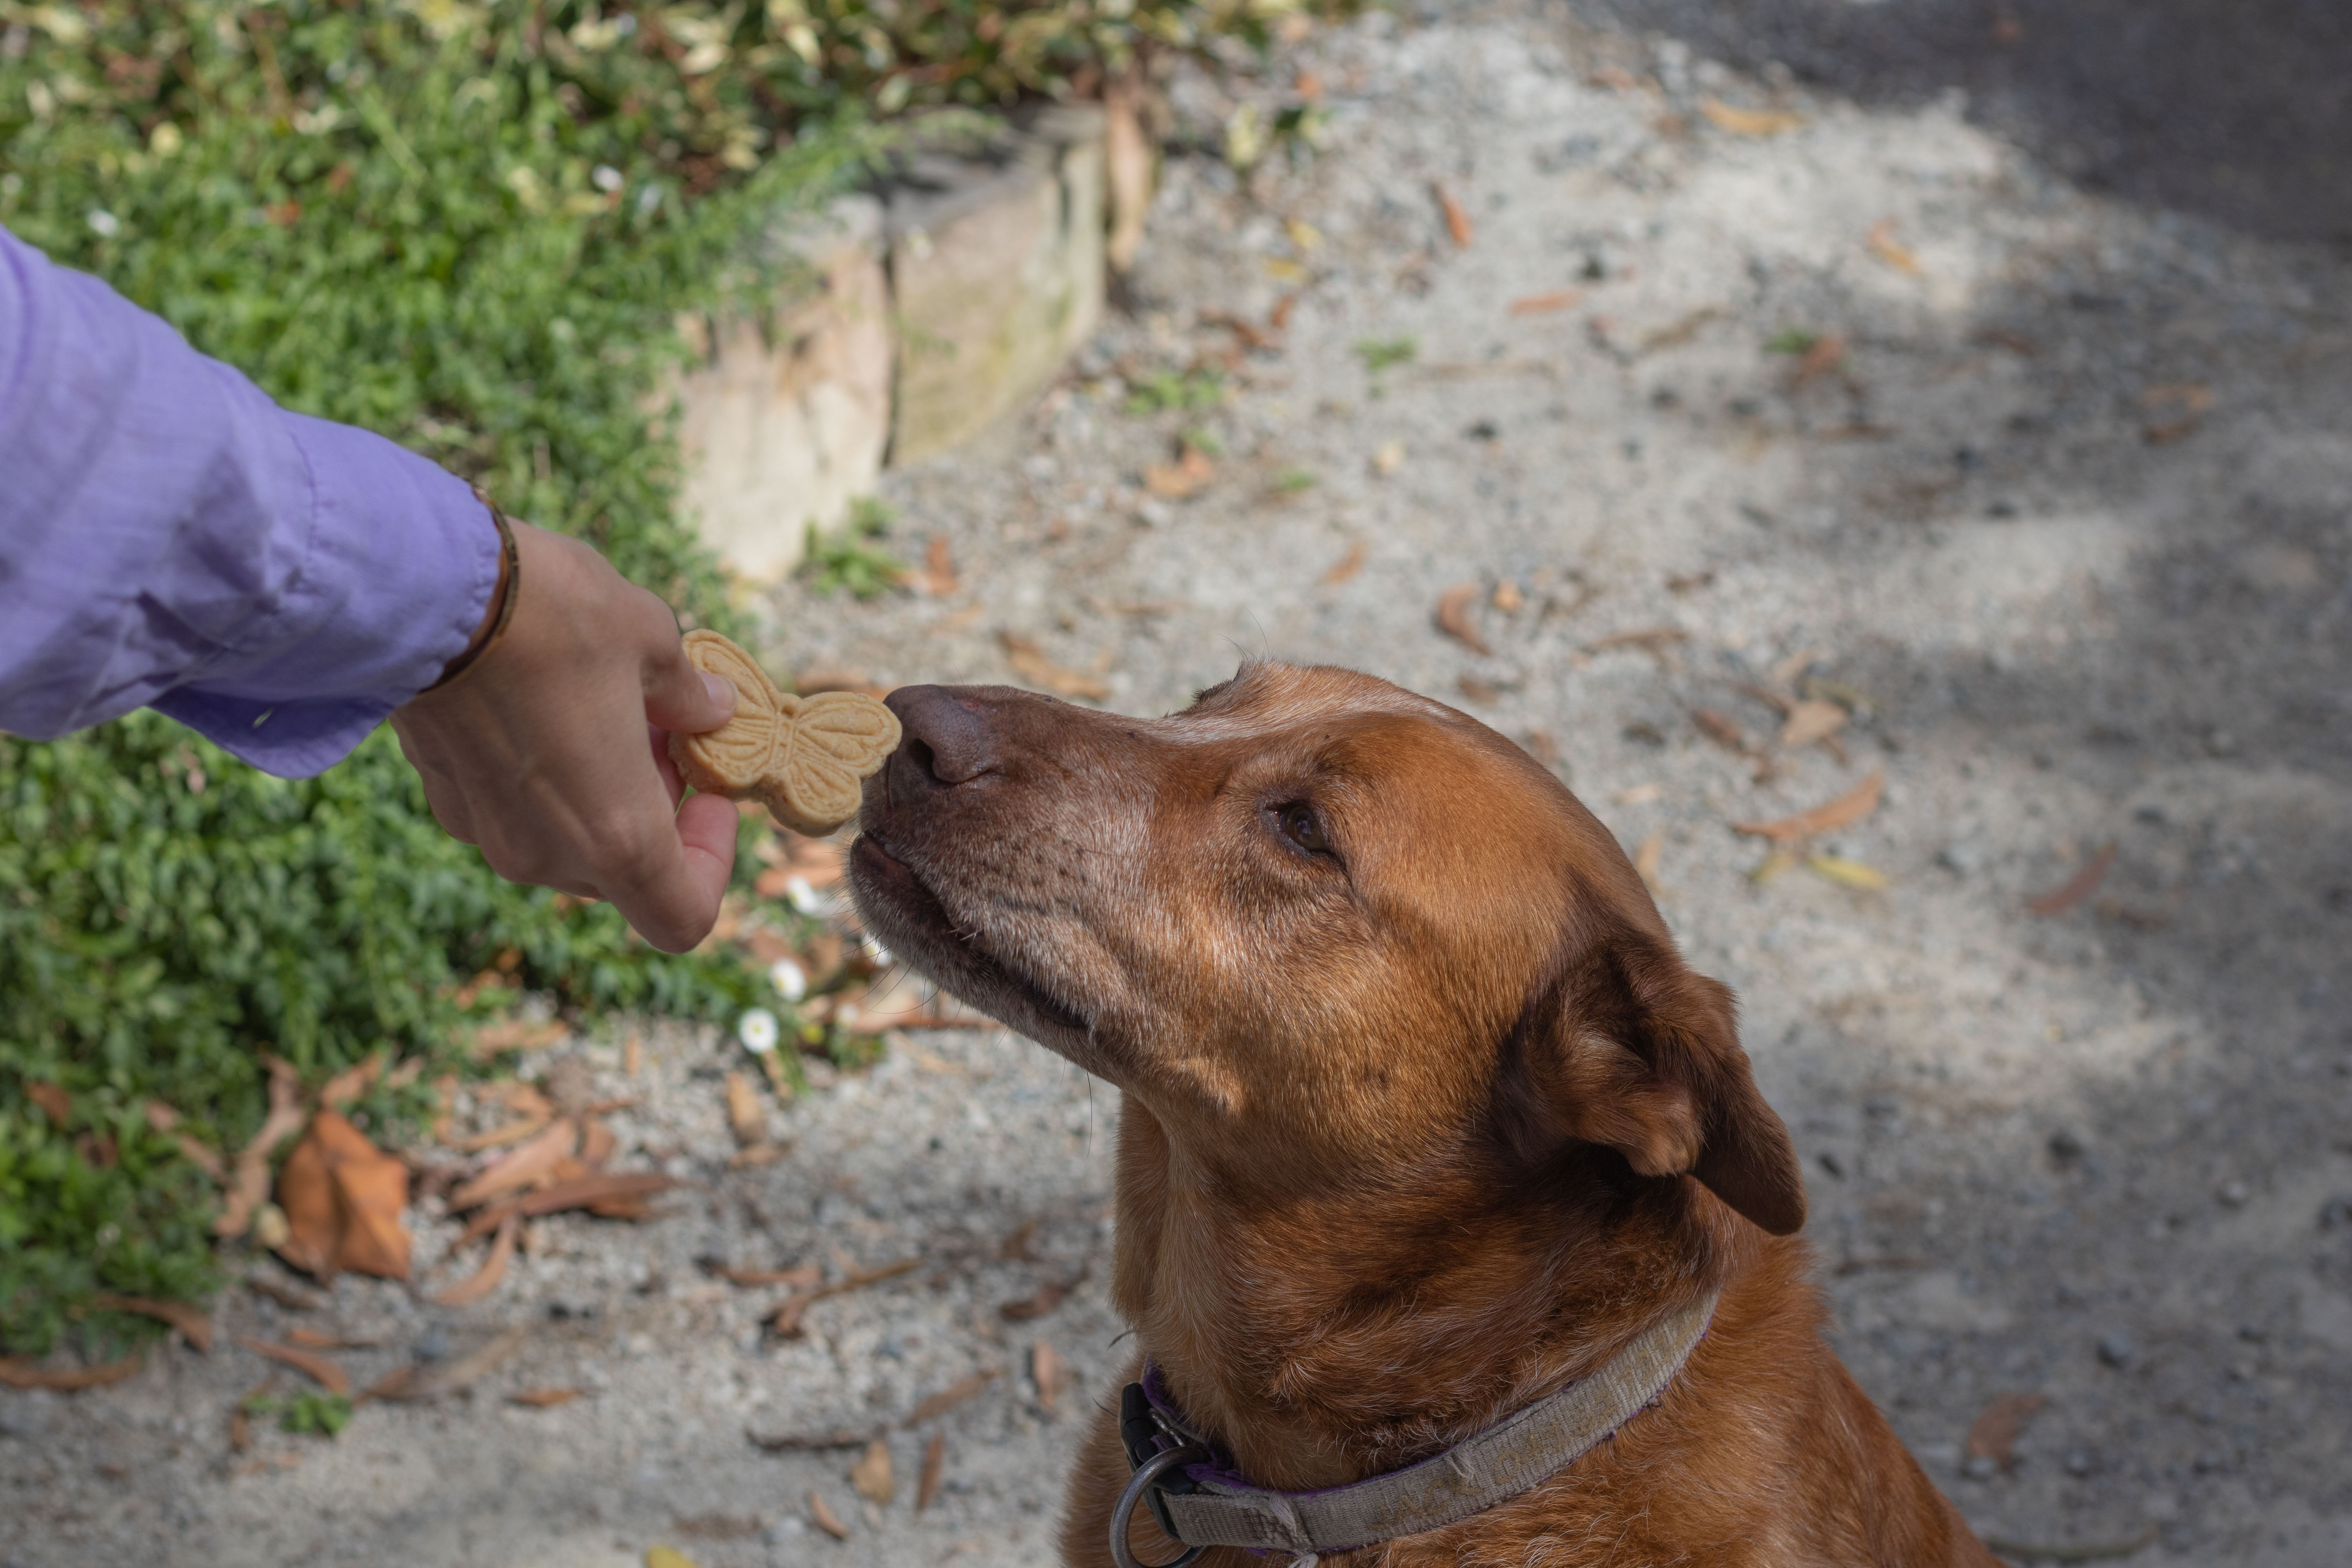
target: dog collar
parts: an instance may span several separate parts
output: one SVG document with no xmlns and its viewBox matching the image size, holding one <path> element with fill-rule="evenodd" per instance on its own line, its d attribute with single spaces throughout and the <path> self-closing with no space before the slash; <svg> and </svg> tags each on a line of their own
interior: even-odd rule
<svg viewBox="0 0 2352 1568">
<path fill-rule="evenodd" d="M 1431 1531 L 1465 1520 L 1536 1486 L 1612 1436 L 1626 1421 L 1656 1404 L 1706 1331 L 1720 1293 L 1717 1289 L 1646 1330 L 1595 1372 L 1517 1411 L 1476 1436 L 1412 1465 L 1342 1486 L 1308 1491 L 1284 1491 L 1255 1486 L 1222 1462 L 1209 1440 L 1184 1422 L 1169 1397 L 1156 1363 L 1147 1361 L 1142 1380 L 1123 1390 L 1120 1431 L 1132 1475 L 1111 1516 L 1110 1548 L 1117 1568 L 1184 1568 L 1214 1544 L 1292 1555 L 1293 1568 L 1313 1564 L 1318 1557 Z M 1188 1549 L 1168 1564 L 1143 1564 L 1129 1548 L 1129 1524 L 1137 1503 L 1146 1503 L 1163 1531 Z"/>
</svg>

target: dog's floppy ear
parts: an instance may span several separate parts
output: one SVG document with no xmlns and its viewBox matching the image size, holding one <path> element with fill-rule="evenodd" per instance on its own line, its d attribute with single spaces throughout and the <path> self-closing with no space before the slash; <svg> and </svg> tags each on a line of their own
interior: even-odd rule
<svg viewBox="0 0 2352 1568">
<path fill-rule="evenodd" d="M 1620 931 L 1566 970 L 1523 1019 L 1517 1044 L 1541 1105 L 1538 1114 L 1547 1131 L 1615 1149 L 1643 1176 L 1693 1175 L 1726 1204 L 1771 1234 L 1793 1234 L 1805 1223 L 1806 1197 L 1800 1167 L 1786 1127 L 1758 1090 L 1738 1037 L 1734 999 L 1727 986 L 1692 972 L 1663 935 Z"/>
</svg>

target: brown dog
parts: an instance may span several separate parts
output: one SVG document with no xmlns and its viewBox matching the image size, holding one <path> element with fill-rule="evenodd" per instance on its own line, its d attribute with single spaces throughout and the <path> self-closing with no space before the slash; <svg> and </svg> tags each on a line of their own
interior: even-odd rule
<svg viewBox="0 0 2352 1568">
<path fill-rule="evenodd" d="M 1709 1328 L 1654 1405 L 1538 1485 L 1456 1523 L 1322 1557 L 1358 1565 L 1850 1564 L 1891 1568 L 1993 1563 L 1825 1345 L 1801 1226 L 1806 1199 L 1787 1131 L 1753 1086 L 1727 987 L 1689 971 L 1612 835 L 1518 747 L 1465 716 L 1367 676 L 1258 663 L 1169 720 L 1129 720 L 1005 689 L 904 688 L 890 698 L 906 737 L 866 791 L 851 873 L 859 908 L 883 941 L 941 985 L 1122 1089 L 1114 1298 L 1182 1417 L 1253 1484 L 1297 1491 L 1340 1486 L 1436 1455 L 1607 1363 L 1646 1329 L 1721 1290 Z M 1069 1492 L 1062 1550 L 1069 1564 L 1109 1563 L 1108 1523 L 1131 1465 L 1108 1412 L 1086 1441 Z M 1128 1541 L 1143 1563 L 1168 1563 L 1181 1551 L 1139 1508 Z M 1223 1566 L 1265 1561 L 1226 1545 L 1201 1560 Z"/>
</svg>

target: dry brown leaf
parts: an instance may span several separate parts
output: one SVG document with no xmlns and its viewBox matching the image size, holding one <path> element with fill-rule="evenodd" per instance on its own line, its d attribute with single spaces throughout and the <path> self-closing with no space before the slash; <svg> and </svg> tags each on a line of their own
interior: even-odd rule
<svg viewBox="0 0 2352 1568">
<path fill-rule="evenodd" d="M 509 1215 L 529 1219 L 576 1208 L 585 1208 L 601 1216 L 636 1219 L 649 1217 L 652 1212 L 643 1200 L 682 1184 L 676 1179 L 656 1173 L 593 1173 L 572 1176 L 528 1194 L 490 1205 L 470 1221 L 457 1246 L 491 1232 Z"/>
<path fill-rule="evenodd" d="M 1352 541 L 1346 552 L 1321 577 L 1321 584 L 1326 587 L 1338 586 L 1354 578 L 1360 571 L 1369 551 L 1364 540 Z"/>
<path fill-rule="evenodd" d="M 1199 448 L 1187 444 L 1176 464 L 1149 464 L 1144 474 L 1145 487 L 1152 495 L 1173 500 L 1188 499 L 1206 487 L 1215 477 L 1215 464 Z"/>
<path fill-rule="evenodd" d="M 1465 698 L 1476 702 L 1490 705 L 1497 701 L 1502 694 L 1502 689 L 1495 683 L 1465 673 L 1457 679 L 1457 686 Z"/>
<path fill-rule="evenodd" d="M 1727 716 L 1710 709 L 1696 709 L 1692 714 L 1695 723 L 1707 737 L 1725 748 L 1738 753 L 1746 754 L 1749 750 L 1749 742 L 1742 727 Z"/>
<path fill-rule="evenodd" d="M 923 567 L 908 574 L 908 581 L 920 591 L 936 598 L 952 595 L 961 586 L 949 538 L 944 534 L 935 534 L 928 542 Z M 803 689 L 801 695 L 814 695 Z"/>
<path fill-rule="evenodd" d="M 814 1490 L 809 1493 L 808 1503 L 812 1521 L 824 1533 L 840 1542 L 850 1540 L 850 1531 L 834 1514 L 821 1495 Z"/>
<path fill-rule="evenodd" d="M 522 1141 L 544 1129 L 551 1118 L 548 1116 L 526 1117 L 484 1132 L 446 1141 L 447 1147 L 458 1152 L 472 1153 Z"/>
<path fill-rule="evenodd" d="M 357 1128 L 337 1111 L 322 1110 L 313 1118 L 309 1131 L 289 1157 L 278 1179 L 278 1200 L 286 1215 L 290 1235 L 278 1249 L 288 1261 L 323 1280 L 345 1269 L 386 1279 L 406 1279 L 410 1270 L 410 1237 L 401 1218 L 407 1201 L 409 1172 L 404 1162 L 374 1147 Z"/>
<path fill-rule="evenodd" d="M 450 1194 L 449 1206 L 454 1212 L 472 1208 L 490 1199 L 551 1179 L 557 1164 L 577 1153 L 580 1134 L 576 1123 L 568 1119 L 555 1122 Z"/>
<path fill-rule="evenodd" d="M 2025 906 L 2029 912 L 2040 917 L 2051 917 L 2064 913 L 2082 904 L 2095 892 L 2110 870 L 2118 852 L 2118 846 L 2111 841 L 2095 853 L 2071 879 L 2057 889 L 2029 900 Z"/>
<path fill-rule="evenodd" d="M 2015 1468 L 2015 1447 L 2026 1421 L 2049 1403 L 2044 1394 L 2006 1394 L 1991 1400 L 1972 1425 L 1967 1437 L 1967 1450 L 1972 1458 L 1990 1458 L 2004 1471 Z"/>
<path fill-rule="evenodd" d="M 1787 817 L 1766 822 L 1736 823 L 1731 826 L 1736 833 L 1785 843 L 1801 840 L 1856 823 L 1868 816 L 1877 806 L 1885 790 L 1885 771 L 1877 770 L 1849 792 L 1823 805 Z"/>
<path fill-rule="evenodd" d="M 142 1315 L 166 1323 L 200 1352 L 210 1352 L 214 1340 L 214 1326 L 208 1315 L 191 1303 L 161 1300 L 137 1296 L 100 1294 L 90 1302 L 95 1309 Z"/>
<path fill-rule="evenodd" d="M 316 1330 L 301 1325 L 295 1325 L 287 1330 L 284 1337 L 287 1342 L 300 1348 L 314 1350 L 373 1349 L 379 1342 L 369 1339 L 353 1339 L 341 1334 Z"/>
<path fill-rule="evenodd" d="M 1589 654 L 1625 647 L 1636 647 L 1654 652 L 1671 645 L 1687 640 L 1688 633 L 1675 626 L 1633 629 L 1609 635 L 1585 646 L 1584 651 Z"/>
<path fill-rule="evenodd" d="M 53 1126 L 62 1127 L 71 1116 L 72 1099 L 59 1085 L 47 1081 L 34 1081 L 25 1084 L 23 1090 L 25 1099 L 39 1109 Z"/>
<path fill-rule="evenodd" d="M 849 1480 L 857 1492 L 877 1506 L 887 1507 L 895 1496 L 895 1484 L 890 1450 L 886 1440 L 878 1437 L 869 1443 L 849 1472 Z"/>
<path fill-rule="evenodd" d="M 1066 1369 L 1058 1354 L 1048 1342 L 1040 1340 L 1033 1345 L 1031 1357 L 1032 1377 L 1041 1407 L 1049 1415 L 1057 1414 L 1059 1398 L 1066 1378 Z"/>
<path fill-rule="evenodd" d="M 1482 656 L 1491 655 L 1492 649 L 1470 617 L 1470 609 L 1483 595 L 1482 585 L 1476 583 L 1463 583 L 1449 588 L 1441 595 L 1435 614 L 1436 624 L 1442 631 Z"/>
<path fill-rule="evenodd" d="M 996 1369 L 988 1369 L 970 1374 L 919 1402 L 901 1425 L 910 1427 L 922 1424 L 979 1394 L 997 1374 Z"/>
<path fill-rule="evenodd" d="M 782 1286 L 803 1288 L 819 1283 L 823 1273 L 817 1265 L 811 1263 L 782 1269 L 754 1269 L 720 1266 L 712 1270 L 717 1276 L 740 1287 L 766 1287 Z"/>
<path fill-rule="evenodd" d="M 1581 291 L 1574 289 L 1562 289 L 1524 297 L 1512 300 L 1507 312 L 1515 317 L 1548 313 L 1572 307 L 1581 300 Z"/>
<path fill-rule="evenodd" d="M 1043 1283 L 1028 1297 L 1003 1303 L 999 1309 L 1001 1317 L 1009 1321 L 1024 1321 L 1036 1319 L 1050 1313 L 1063 1302 L 1084 1277 L 1083 1271 L 1066 1281 L 1049 1281 Z"/>
<path fill-rule="evenodd" d="M 517 1391 L 508 1396 L 508 1403 L 530 1408 L 549 1408 L 570 1403 L 586 1395 L 587 1389 L 572 1386 L 534 1388 Z"/>
<path fill-rule="evenodd" d="M 683 1537 L 715 1541 L 741 1540 L 759 1533 L 762 1521 L 755 1515 L 709 1514 L 674 1517 L 673 1528 Z M 648 1568 L 697 1568 L 682 1557 L 677 1557 L 675 1564 L 648 1563 Z"/>
<path fill-rule="evenodd" d="M 919 1514 L 924 1511 L 935 1499 L 942 1479 L 944 1457 L 944 1433 L 935 1433 L 926 1445 L 913 1511 Z"/>
<path fill-rule="evenodd" d="M 1713 98 L 1706 98 L 1699 104 L 1700 112 L 1717 128 L 1734 135 L 1755 138 L 1770 137 L 1801 128 L 1804 122 L 1801 116 L 1788 111 L 1747 110 L 1726 104 Z"/>
<path fill-rule="evenodd" d="M 876 1268 L 854 1271 L 838 1281 L 797 1292 L 778 1306 L 769 1318 L 771 1331 L 782 1339 L 797 1339 L 804 1333 L 801 1321 L 807 1309 L 819 1300 L 855 1290 L 903 1275 L 919 1267 L 919 1258 L 911 1258 Z"/>
<path fill-rule="evenodd" d="M 725 1074 L 724 1089 L 730 1129 L 739 1146 L 747 1147 L 766 1142 L 766 1121 L 764 1109 L 748 1076 L 740 1071 L 730 1070 Z"/>
<path fill-rule="evenodd" d="M 581 1142 L 576 1156 L 580 1163 L 591 1171 L 598 1170 L 609 1160 L 617 1148 L 618 1141 L 608 1126 L 592 1113 L 601 1107 L 592 1106 L 589 1112 L 583 1112 L 581 1121 Z"/>
<path fill-rule="evenodd" d="M 291 1065 L 270 1054 L 262 1057 L 269 1075 L 268 1112 L 262 1126 L 236 1157 L 233 1180 L 225 1197 L 224 1209 L 213 1226 L 215 1236 L 231 1238 L 243 1236 L 251 1226 L 253 1214 L 268 1197 L 270 1180 L 269 1158 L 279 1142 L 301 1131 L 305 1122 L 298 1076 Z"/>
<path fill-rule="evenodd" d="M 1640 847 L 1633 859 L 1634 868 L 1654 898 L 1664 897 L 1664 889 L 1659 875 L 1664 842 L 1663 832 L 1653 832 Z"/>
<path fill-rule="evenodd" d="M 246 1349 L 305 1374 L 332 1394 L 348 1394 L 351 1387 L 349 1375 L 338 1363 L 319 1352 L 240 1334 L 236 1342 Z"/>
<path fill-rule="evenodd" d="M 1846 710 L 1836 703 L 1816 700 L 1807 700 L 1794 703 L 1778 737 L 1778 744 L 1784 750 L 1797 750 L 1827 739 L 1844 726 L 1849 717 Z"/>
<path fill-rule="evenodd" d="M 520 1019 L 509 1019 L 486 1026 L 476 1033 L 471 1048 L 476 1058 L 483 1058 L 509 1049 L 535 1050 L 552 1046 L 569 1038 L 572 1031 L 569 1026 L 558 1020 L 531 1023 Z"/>
<path fill-rule="evenodd" d="M 514 1251 L 520 1222 L 517 1216 L 509 1214 L 500 1224 L 489 1251 L 474 1274 L 437 1293 L 432 1300 L 442 1307 L 459 1308 L 473 1306 L 487 1299 L 503 1280 Z"/>
<path fill-rule="evenodd" d="M 409 1402 L 433 1399 L 467 1387 L 508 1359 L 529 1338 L 530 1329 L 519 1325 L 503 1332 L 466 1355 L 443 1363 L 418 1363 L 396 1371 L 365 1390 L 365 1397 Z"/>
<path fill-rule="evenodd" d="M 378 1050 L 355 1066 L 331 1077 L 319 1091 L 319 1104 L 326 1109 L 340 1111 L 369 1091 L 382 1075 L 389 1060 L 388 1052 Z"/>
<path fill-rule="evenodd" d="M 1803 386 L 1834 370 L 1844 362 L 1847 352 L 1847 342 L 1838 334 L 1826 334 L 1815 340 L 1798 360 L 1789 377 L 1790 387 Z"/>
<path fill-rule="evenodd" d="M 1916 275 L 1921 271 L 1921 267 L 1915 254 L 1895 237 L 1895 221 L 1892 217 L 1880 219 L 1868 232 L 1866 243 L 1872 253 L 1889 265 L 1905 273 Z"/>
<path fill-rule="evenodd" d="M 115 1362 L 93 1367 L 43 1368 L 26 1359 L 0 1357 L 0 1386 L 71 1392 L 107 1385 L 128 1379 L 143 1366 L 143 1355 L 133 1354 Z"/>
<path fill-rule="evenodd" d="M 999 635 L 1010 665 L 1024 679 L 1062 696 L 1103 700 L 1110 696 L 1110 687 L 1098 677 L 1056 665 L 1046 658 L 1038 644 L 1030 637 L 1008 631 Z"/>
<path fill-rule="evenodd" d="M 244 1282 L 247 1289 L 289 1310 L 308 1311 L 318 1310 L 322 1304 L 320 1299 L 289 1285 L 259 1275 L 247 1277 Z"/>
<path fill-rule="evenodd" d="M 1432 190 L 1443 214 L 1449 235 L 1456 247 L 1465 248 L 1473 243 L 1474 228 L 1467 211 L 1442 183 L 1433 182 Z"/>
</svg>

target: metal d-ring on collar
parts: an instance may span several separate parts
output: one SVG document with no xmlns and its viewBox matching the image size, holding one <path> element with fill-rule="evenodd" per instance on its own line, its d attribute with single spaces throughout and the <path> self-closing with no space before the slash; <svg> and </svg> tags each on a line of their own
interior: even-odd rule
<svg viewBox="0 0 2352 1568">
<path fill-rule="evenodd" d="M 1110 1548 L 1117 1568 L 1184 1568 L 1213 1544 L 1292 1554 L 1293 1568 L 1335 1553 L 1444 1528 L 1527 1491 L 1614 1436 L 1621 1426 L 1658 1403 L 1709 1327 L 1719 1295 L 1716 1289 L 1673 1310 L 1629 1341 L 1602 1366 L 1445 1450 L 1405 1468 L 1345 1485 L 1301 1492 L 1255 1486 L 1220 1459 L 1213 1446 L 1182 1419 L 1149 1360 L 1141 1381 L 1125 1387 L 1119 1433 L 1133 1474 L 1112 1515 Z M 1164 1533 L 1188 1549 L 1170 1564 L 1144 1564 L 1128 1546 L 1128 1528 L 1138 1501 L 1147 1502 Z"/>
<path fill-rule="evenodd" d="M 1138 1501 L 1149 1496 L 1164 1532 L 1177 1539 L 1166 1521 L 1156 1487 L 1163 1475 L 1178 1467 L 1206 1462 L 1213 1458 L 1209 1449 L 1201 1443 L 1190 1443 L 1157 1453 L 1137 1468 L 1115 1506 L 1110 1527 L 1110 1548 L 1116 1568 L 1186 1568 L 1210 1549 L 1205 1545 L 1188 1547 L 1180 1556 L 1163 1564 L 1146 1564 L 1132 1552 L 1129 1538 L 1131 1517 Z"/>
</svg>

